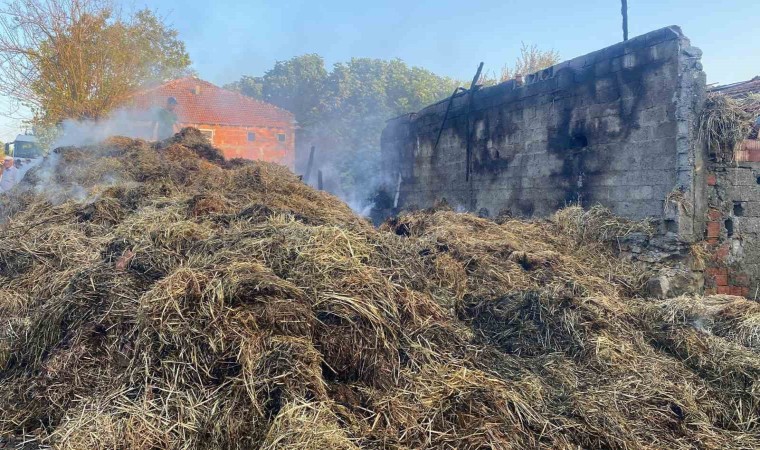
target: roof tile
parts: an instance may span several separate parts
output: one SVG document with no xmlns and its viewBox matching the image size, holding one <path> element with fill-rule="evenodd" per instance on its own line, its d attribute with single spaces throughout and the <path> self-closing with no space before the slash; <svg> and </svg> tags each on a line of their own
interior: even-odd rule
<svg viewBox="0 0 760 450">
<path fill-rule="evenodd" d="M 258 127 L 265 126 L 291 126 L 296 122 L 291 112 L 275 106 L 214 85 L 206 81 L 193 77 L 187 77 L 170 81 L 160 85 L 139 91 L 133 94 L 129 102 L 133 106 L 145 109 L 164 106 L 168 97 L 175 97 L 178 102 L 176 110 L 180 123 L 209 124 Z"/>
</svg>

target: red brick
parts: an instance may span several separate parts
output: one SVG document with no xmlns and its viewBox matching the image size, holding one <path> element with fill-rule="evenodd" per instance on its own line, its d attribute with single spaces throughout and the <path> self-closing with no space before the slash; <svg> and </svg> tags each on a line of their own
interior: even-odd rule
<svg viewBox="0 0 760 450">
<path fill-rule="evenodd" d="M 710 267 L 705 270 L 705 273 L 709 276 L 714 278 L 714 277 L 722 275 L 724 276 L 728 276 L 728 269 L 723 267 Z"/>
<path fill-rule="evenodd" d="M 715 186 L 717 183 L 717 178 L 715 174 L 708 174 L 707 179 L 707 184 L 710 186 Z"/>
<path fill-rule="evenodd" d="M 737 153 L 736 157 L 737 161 L 745 161 L 756 162 L 760 161 L 760 140 L 754 139 L 756 140 L 748 139 L 743 142 L 741 150 Z"/>
<path fill-rule="evenodd" d="M 285 128 L 273 127 L 245 127 L 199 124 L 182 124 L 192 126 L 204 130 L 213 130 L 213 144 L 220 149 L 226 158 L 242 158 L 256 160 L 261 160 L 279 163 L 293 168 L 295 148 L 293 132 Z M 248 141 L 248 132 L 255 133 L 255 141 Z M 279 142 L 277 134 L 285 134 L 285 142 Z"/>
<path fill-rule="evenodd" d="M 728 286 L 718 286 L 717 289 L 717 294 L 730 295 L 731 295 L 731 288 Z"/>
<path fill-rule="evenodd" d="M 720 261 L 725 261 L 729 255 L 730 249 L 728 244 L 724 244 L 719 247 L 718 248 L 715 252 L 715 257 Z"/>
<path fill-rule="evenodd" d="M 719 221 L 722 217 L 722 215 L 721 211 L 717 209 L 711 208 L 708 213 L 708 219 L 711 221 Z"/>
<path fill-rule="evenodd" d="M 740 296 L 744 296 L 744 288 L 737 286 L 730 286 L 730 295 Z"/>
<path fill-rule="evenodd" d="M 707 239 L 707 243 L 710 245 L 717 245 L 718 243 L 719 242 L 717 237 L 711 237 Z"/>
<path fill-rule="evenodd" d="M 710 238 L 716 238 L 720 236 L 720 228 L 721 226 L 719 222 L 712 221 L 707 223 L 707 237 Z"/>
<path fill-rule="evenodd" d="M 720 287 L 721 286 L 727 286 L 729 285 L 728 280 L 728 276 L 726 275 L 716 275 L 714 278 L 715 284 Z"/>
</svg>

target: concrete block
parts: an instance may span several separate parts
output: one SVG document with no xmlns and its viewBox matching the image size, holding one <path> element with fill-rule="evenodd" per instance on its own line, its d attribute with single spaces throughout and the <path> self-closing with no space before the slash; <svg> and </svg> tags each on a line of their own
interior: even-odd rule
<svg viewBox="0 0 760 450">
<path fill-rule="evenodd" d="M 757 185 L 753 186 L 741 185 L 736 186 L 724 186 L 725 190 L 725 198 L 729 201 L 742 201 L 740 202 L 756 201 L 758 197 L 758 191 L 760 186 Z"/>
<path fill-rule="evenodd" d="M 729 220 L 733 220 L 734 234 L 745 236 L 749 234 L 754 235 L 754 239 L 758 239 L 760 236 L 760 218 L 756 217 L 733 217 Z"/>
<path fill-rule="evenodd" d="M 663 139 L 676 138 L 677 134 L 677 128 L 675 122 L 661 122 L 657 125 L 653 125 L 653 139 Z"/>
<path fill-rule="evenodd" d="M 756 218 L 760 217 L 760 196 L 758 196 L 758 201 L 739 202 L 743 211 L 743 216 L 748 217 L 752 217 Z"/>
<path fill-rule="evenodd" d="M 625 54 L 625 45 L 624 41 L 619 43 L 611 46 L 604 49 L 604 56 L 609 59 L 612 59 L 616 57 L 621 56 Z"/>
<path fill-rule="evenodd" d="M 669 59 L 674 58 L 678 55 L 679 47 L 679 40 L 665 40 L 667 41 L 660 42 L 651 46 L 650 54 L 652 59 L 656 61 Z"/>
<path fill-rule="evenodd" d="M 674 37 L 669 35 L 666 31 L 666 27 L 661 29 L 650 32 L 645 35 L 645 41 L 646 45 L 650 46 L 658 43 L 668 39 L 673 39 Z"/>
<path fill-rule="evenodd" d="M 557 89 L 568 89 L 575 85 L 575 74 L 573 70 L 567 69 L 563 69 L 556 72 L 555 76 L 557 81 Z"/>
<path fill-rule="evenodd" d="M 594 76 L 598 78 L 606 76 L 611 73 L 611 60 L 606 58 L 597 61 L 594 66 Z"/>
<path fill-rule="evenodd" d="M 647 125 L 658 126 L 668 121 L 667 107 L 663 105 L 659 105 L 654 107 L 646 109 L 640 112 L 639 117 L 639 123 L 642 125 Z M 681 134 L 682 130 L 680 127 L 680 121 L 677 125 L 677 132 Z"/>
<path fill-rule="evenodd" d="M 757 179 L 760 175 L 760 171 L 756 171 L 749 168 L 732 168 L 730 167 L 725 169 L 725 171 L 717 174 L 718 178 L 717 183 L 721 186 L 725 185 L 742 186 L 757 186 L 760 193 L 760 184 L 757 183 Z"/>
</svg>

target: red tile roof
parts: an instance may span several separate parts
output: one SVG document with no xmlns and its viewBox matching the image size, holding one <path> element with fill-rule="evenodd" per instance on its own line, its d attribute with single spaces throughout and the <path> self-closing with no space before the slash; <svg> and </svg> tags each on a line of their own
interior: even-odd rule
<svg viewBox="0 0 760 450">
<path fill-rule="evenodd" d="M 194 77 L 187 77 L 167 82 L 163 84 L 137 92 L 131 97 L 130 102 L 133 106 L 145 109 L 164 106 L 168 97 L 175 97 L 178 102 L 176 111 L 179 123 L 195 124 L 224 125 L 254 127 L 271 126 L 293 126 L 295 122 L 293 114 L 286 110 L 264 102 L 256 100 L 238 93 L 224 89 Z"/>
</svg>

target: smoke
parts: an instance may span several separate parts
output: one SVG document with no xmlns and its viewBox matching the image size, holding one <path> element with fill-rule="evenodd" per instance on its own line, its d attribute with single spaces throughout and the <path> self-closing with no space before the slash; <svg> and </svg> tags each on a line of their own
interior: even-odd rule
<svg viewBox="0 0 760 450">
<path fill-rule="evenodd" d="M 69 179 L 57 170 L 62 156 L 53 151 L 49 155 L 23 167 L 22 175 L 29 173 L 31 179 L 23 179 L 22 183 L 15 189 L 10 191 L 9 195 L 17 195 L 21 193 L 30 191 L 45 198 L 55 207 L 67 201 L 73 201 L 86 204 L 92 203 L 100 196 L 91 192 L 85 187 L 73 180 Z M 102 184 L 113 184 L 117 182 L 115 176 L 109 174 L 107 178 L 103 177 Z"/>
<path fill-rule="evenodd" d="M 51 146 L 52 149 L 67 146 L 80 146 L 95 145 L 113 136 L 122 136 L 136 138 L 148 139 L 152 137 L 152 127 L 156 112 L 132 109 L 119 109 L 110 114 L 107 118 L 100 120 L 66 120 L 60 125 L 58 133 Z"/>
<path fill-rule="evenodd" d="M 369 115 L 362 118 L 361 123 L 347 123 L 339 118 L 331 120 L 322 120 L 302 130 L 297 140 L 296 161 L 296 170 L 306 178 L 310 187 L 319 188 L 319 172 L 322 173 L 322 189 L 338 197 L 350 206 L 354 212 L 366 217 L 381 214 L 380 210 L 391 210 L 398 179 L 382 169 L 380 145 L 380 137 L 386 118 L 375 115 Z M 315 148 L 313 164 L 309 173 L 308 161 L 312 144 Z"/>
<path fill-rule="evenodd" d="M 302 131 L 296 139 L 296 166 L 301 174 L 305 176 L 311 144 L 316 146 L 314 162 L 308 175 L 308 184 L 316 188 L 320 187 L 343 200 L 358 214 L 365 216 L 373 216 L 373 210 L 388 210 L 392 208 L 397 181 L 380 168 L 380 134 L 386 118 L 375 116 L 365 116 L 359 126 L 355 123 L 347 124 L 339 118 L 320 122 Z M 53 149 L 71 146 L 79 147 L 94 146 L 114 136 L 123 136 L 132 138 L 151 139 L 156 111 L 129 109 L 118 109 L 103 120 L 66 120 L 59 127 L 50 147 L 49 155 L 34 168 L 34 184 L 27 183 L 25 189 L 32 189 L 38 194 L 43 195 L 53 204 L 59 204 L 68 200 L 83 202 L 93 201 L 87 189 L 66 178 L 56 170 L 61 157 Z M 120 181 L 114 176 L 102 178 L 101 184 L 113 184 Z M 348 137 L 344 131 L 348 125 L 354 131 Z M 321 187 L 318 175 L 321 171 Z"/>
<path fill-rule="evenodd" d="M 120 109 L 101 120 L 66 120 L 58 128 L 46 156 L 22 165 L 19 169 L 19 177 L 21 184 L 7 193 L 13 197 L 21 193 L 30 191 L 45 198 L 53 205 L 58 205 L 70 200 L 87 204 L 96 201 L 99 196 L 91 192 L 85 187 L 58 170 L 61 157 L 54 149 L 71 146 L 84 147 L 96 145 L 113 136 L 123 136 L 135 138 L 151 138 L 154 112 L 129 109 Z M 119 182 L 118 175 L 111 173 L 104 173 L 97 184 L 109 186 Z"/>
</svg>

